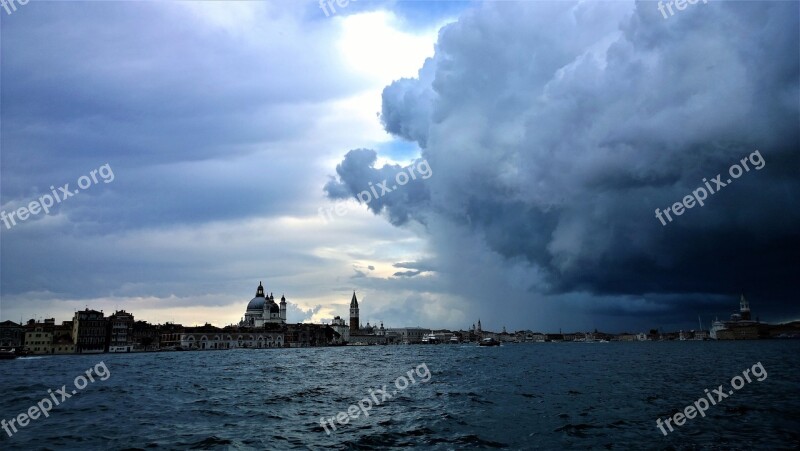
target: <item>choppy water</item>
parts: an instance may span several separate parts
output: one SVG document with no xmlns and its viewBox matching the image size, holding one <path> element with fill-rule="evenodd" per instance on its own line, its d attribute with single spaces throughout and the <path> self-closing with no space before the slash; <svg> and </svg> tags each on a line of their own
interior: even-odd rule
<svg viewBox="0 0 800 451">
<path fill-rule="evenodd" d="M 58 356 L 0 361 L 0 415 L 8 421 L 63 385 L 72 391 L 74 378 L 103 361 L 112 375 L 105 381 L 97 380 L 50 412 L 50 417 L 35 420 L 12 437 L 0 431 L 0 449 L 382 449 L 412 446 L 435 449 L 796 449 L 800 444 L 800 377 L 798 373 L 799 341 L 765 341 L 753 342 L 583 343 L 519 344 L 490 349 L 464 345 L 364 347 L 70 356 Z M 655 418 L 665 418 L 705 395 L 703 390 L 717 388 L 760 360 L 768 375 L 763 382 L 754 381 L 707 411 L 706 418 L 694 418 L 665 438 L 656 427 Z M 327 435 L 319 418 L 335 416 L 385 384 L 392 390 L 396 379 L 424 362 L 431 373 L 429 382 L 412 384 L 392 399 Z"/>
</svg>

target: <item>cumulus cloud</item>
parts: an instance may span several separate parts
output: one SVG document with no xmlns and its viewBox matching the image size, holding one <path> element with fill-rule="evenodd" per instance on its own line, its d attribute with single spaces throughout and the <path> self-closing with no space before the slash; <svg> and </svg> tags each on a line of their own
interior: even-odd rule
<svg viewBox="0 0 800 451">
<path fill-rule="evenodd" d="M 339 178 L 331 178 L 324 188 L 330 199 L 343 199 L 353 196 L 375 213 L 386 211 L 391 222 L 395 224 L 402 224 L 408 221 L 413 212 L 428 201 L 429 194 L 424 185 L 427 172 L 415 172 L 419 166 L 418 161 L 405 167 L 395 164 L 386 164 L 376 169 L 377 153 L 372 149 L 355 149 L 348 152 L 344 160 L 336 169 Z M 399 178 L 398 174 L 405 174 Z"/>
<path fill-rule="evenodd" d="M 463 249 L 485 247 L 484 258 L 498 257 L 502 270 L 526 273 L 524 286 L 510 288 L 495 305 L 514 306 L 531 313 L 550 304 L 547 300 L 582 299 L 586 311 L 605 305 L 605 312 L 621 311 L 668 317 L 688 305 L 676 299 L 691 298 L 695 311 L 719 309 L 718 298 L 743 291 L 756 296 L 761 311 L 776 316 L 798 313 L 794 276 L 800 244 L 800 214 L 797 210 L 800 130 L 798 44 L 798 4 L 790 2 L 719 2 L 695 7 L 665 21 L 652 2 L 488 2 L 441 30 L 435 56 L 421 68 L 418 79 L 400 79 L 384 89 L 381 117 L 387 132 L 418 144 L 436 175 L 414 185 L 412 194 L 384 198 L 368 207 L 397 225 L 418 222 L 429 241 L 444 283 L 476 279 L 499 284 L 482 292 L 482 297 L 507 286 L 483 269 L 464 268 Z M 762 170 L 752 170 L 664 227 L 654 215 L 655 208 L 666 209 L 721 172 L 726 180 L 728 167 L 758 150 L 767 162 Z M 325 186 L 330 197 L 356 196 L 370 182 L 385 178 L 394 167 L 374 168 L 376 153 L 360 148 L 349 152 L 337 169 L 338 178 Z M 466 289 L 453 289 L 466 298 Z"/>
</svg>

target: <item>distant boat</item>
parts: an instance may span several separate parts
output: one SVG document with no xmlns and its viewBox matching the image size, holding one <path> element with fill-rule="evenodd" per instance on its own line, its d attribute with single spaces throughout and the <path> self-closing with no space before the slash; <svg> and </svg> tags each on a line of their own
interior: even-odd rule
<svg viewBox="0 0 800 451">
<path fill-rule="evenodd" d="M 0 360 L 9 360 L 17 358 L 17 356 L 14 349 L 9 349 L 11 350 L 0 350 Z"/>
<path fill-rule="evenodd" d="M 480 341 L 479 346 L 499 346 L 502 344 L 497 340 L 494 338 L 490 337 L 488 338 L 484 338 L 484 339 Z"/>
<path fill-rule="evenodd" d="M 424 335 L 422 339 L 422 343 L 425 344 L 438 344 L 439 342 L 435 334 L 431 333 L 430 334 Z"/>
</svg>

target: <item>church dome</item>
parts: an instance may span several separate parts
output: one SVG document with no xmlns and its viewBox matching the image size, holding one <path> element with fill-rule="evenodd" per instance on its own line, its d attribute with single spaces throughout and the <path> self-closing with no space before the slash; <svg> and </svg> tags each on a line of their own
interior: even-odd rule
<svg viewBox="0 0 800 451">
<path fill-rule="evenodd" d="M 280 313 L 280 309 L 278 305 L 273 302 L 270 302 L 269 307 L 270 313 Z"/>
<path fill-rule="evenodd" d="M 247 308 L 248 311 L 253 310 L 263 310 L 265 302 L 265 298 L 263 297 L 257 297 L 259 296 L 255 297 L 248 303 Z"/>
<path fill-rule="evenodd" d="M 247 311 L 259 310 L 263 310 L 265 302 L 266 302 L 266 298 L 263 286 L 260 281 L 257 290 L 255 297 L 249 302 L 247 307 Z"/>
</svg>

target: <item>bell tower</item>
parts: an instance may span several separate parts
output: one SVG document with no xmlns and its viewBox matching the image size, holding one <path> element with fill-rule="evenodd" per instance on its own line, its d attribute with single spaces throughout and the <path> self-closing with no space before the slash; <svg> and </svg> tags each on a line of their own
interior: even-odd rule
<svg viewBox="0 0 800 451">
<path fill-rule="evenodd" d="M 744 296 L 745 295 L 741 294 L 740 303 L 740 313 L 742 320 L 750 320 L 751 318 L 750 307 L 748 302 Z"/>
<path fill-rule="evenodd" d="M 350 329 L 351 334 L 358 331 L 359 327 L 359 308 L 357 299 L 355 291 L 354 292 L 351 300 L 350 307 L 350 323 L 349 321 Z"/>
</svg>

